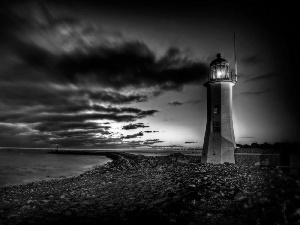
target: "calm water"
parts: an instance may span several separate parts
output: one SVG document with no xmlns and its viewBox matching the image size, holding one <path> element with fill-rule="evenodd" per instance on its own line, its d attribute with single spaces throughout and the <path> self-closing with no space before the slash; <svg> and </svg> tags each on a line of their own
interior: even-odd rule
<svg viewBox="0 0 300 225">
<path fill-rule="evenodd" d="M 78 174 L 83 172 L 89 170 L 98 165 L 102 165 L 112 160 L 104 156 L 86 155 L 63 155 L 47 154 L 48 150 L 38 150 L 22 149 L 14 150 L 0 149 L 0 186 L 10 185 L 17 184 L 22 184 L 34 181 L 40 180 L 44 180 L 62 176 L 70 176 Z"/>
<path fill-rule="evenodd" d="M 51 150 L 47 149 L 10 149 L 0 148 L 0 186 L 28 183 L 34 181 L 51 179 L 62 176 L 72 176 L 89 170 L 98 165 L 102 165 L 112 160 L 104 156 L 90 155 L 66 155 L 46 154 Z M 201 151 L 174 151 L 168 150 L 164 151 L 142 150 L 132 150 L 118 149 L 120 150 L 103 149 L 98 151 L 127 152 L 133 154 L 139 154 L 147 156 L 165 156 L 176 152 L 180 152 L 184 154 L 191 155 L 201 156 Z"/>
<path fill-rule="evenodd" d="M 176 151 L 169 150 L 151 151 L 143 151 L 134 150 L 130 151 L 126 151 L 126 152 L 137 155 L 140 154 L 146 156 L 166 156 L 175 153 L 181 153 L 186 155 L 201 156 L 202 154 L 202 150 L 194 150 Z"/>
</svg>

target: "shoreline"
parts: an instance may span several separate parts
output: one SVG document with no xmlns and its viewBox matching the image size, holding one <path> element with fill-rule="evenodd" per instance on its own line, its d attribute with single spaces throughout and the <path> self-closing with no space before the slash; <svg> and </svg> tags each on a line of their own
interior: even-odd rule
<svg viewBox="0 0 300 225">
<path fill-rule="evenodd" d="M 113 160 L 105 156 L 90 156 L 86 155 L 84 156 L 76 155 L 78 156 L 64 155 L 53 155 L 49 154 L 49 151 L 37 152 L 28 152 L 22 151 L 11 154 L 10 152 L 1 154 L 0 167 L 1 172 L 0 177 L 0 187 L 29 184 L 28 183 L 65 177 L 66 178 L 78 175 L 85 172 L 90 171 L 94 168 L 105 164 Z"/>
<path fill-rule="evenodd" d="M 164 151 L 142 151 L 138 150 L 124 151 L 119 151 L 120 149 L 113 151 L 97 150 L 93 149 L 89 150 L 73 149 L 65 149 L 55 150 L 57 149 L 44 148 L 43 151 L 47 151 L 46 154 L 54 154 L 75 155 L 93 155 L 104 156 L 108 158 L 109 159 L 113 160 L 115 158 L 112 156 L 110 156 L 114 153 L 129 153 L 135 155 L 143 154 L 146 156 L 150 156 L 146 154 L 157 153 L 162 153 L 166 154 L 179 153 L 179 151 L 172 151 L 168 150 Z M 2 187 L 16 186 L 21 185 L 25 185 L 34 182 L 46 181 L 50 181 L 53 179 L 57 179 L 70 178 L 74 176 L 77 176 L 83 173 L 90 171 L 95 167 L 102 166 L 100 165 L 95 165 L 93 166 L 87 170 L 71 175 L 65 175 L 49 177 L 45 177 L 27 182 L 13 183 L 12 184 L 0 185 L 0 189 Z M 20 150 L 11 147 L 11 149 L 7 148 L 6 147 L 6 151 L 8 149 L 13 151 L 16 150 Z M 22 149 L 34 149 L 32 148 L 19 148 Z M 152 155 L 155 156 L 167 156 L 165 155 Z M 37 148 L 33 150 L 40 150 L 40 148 Z M 194 150 L 190 151 L 193 155 L 194 151 Z M 183 153 L 190 152 L 188 151 L 187 151 Z"/>
<path fill-rule="evenodd" d="M 41 181 L 20 185 L 0 187 L 0 218 L 0 224 L 100 224 L 235 224 L 262 224 L 276 222 L 280 224 L 296 222 L 300 219 L 300 177 L 291 177 L 286 175 L 274 168 L 265 168 L 236 165 L 222 165 L 200 164 L 200 157 L 185 155 L 178 153 L 167 156 L 157 157 L 134 155 L 127 153 L 105 152 L 105 156 L 113 160 L 113 161 L 78 175 L 67 178 L 57 178 L 47 181 Z"/>
</svg>

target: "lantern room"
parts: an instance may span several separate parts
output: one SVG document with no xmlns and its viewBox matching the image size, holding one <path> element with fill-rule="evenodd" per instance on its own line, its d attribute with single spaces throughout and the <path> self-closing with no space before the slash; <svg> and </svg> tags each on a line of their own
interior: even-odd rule
<svg viewBox="0 0 300 225">
<path fill-rule="evenodd" d="M 213 60 L 210 64 L 210 73 L 208 77 L 204 80 L 204 86 L 206 86 L 206 84 L 213 82 L 217 82 L 224 81 L 236 83 L 236 75 L 231 72 L 229 72 L 229 65 L 228 61 L 222 58 L 220 53 L 217 54 L 217 59 Z"/>
</svg>

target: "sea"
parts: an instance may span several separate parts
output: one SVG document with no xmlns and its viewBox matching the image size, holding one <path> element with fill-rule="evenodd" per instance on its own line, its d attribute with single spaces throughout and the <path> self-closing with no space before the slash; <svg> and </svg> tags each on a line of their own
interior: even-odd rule
<svg viewBox="0 0 300 225">
<path fill-rule="evenodd" d="M 41 180 L 47 180 L 60 177 L 68 177 L 79 174 L 92 169 L 97 166 L 106 164 L 112 160 L 104 156 L 96 155 L 78 155 L 56 154 L 48 154 L 52 149 L 12 148 L 0 148 L 0 186 L 19 185 Z M 126 152 L 137 155 L 139 154 L 147 156 L 163 156 L 171 154 L 179 151 L 166 150 L 168 151 L 139 150 L 117 149 L 103 149 L 101 150 L 92 150 L 95 151 L 103 151 Z M 185 151 L 184 154 L 201 156 L 201 151 Z M 75 150 L 73 149 L 62 149 L 65 150 Z"/>
</svg>

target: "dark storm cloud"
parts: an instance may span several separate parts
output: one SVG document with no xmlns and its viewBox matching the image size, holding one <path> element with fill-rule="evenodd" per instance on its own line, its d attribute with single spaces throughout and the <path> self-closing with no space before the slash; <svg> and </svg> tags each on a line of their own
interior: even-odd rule
<svg viewBox="0 0 300 225">
<path fill-rule="evenodd" d="M 158 86 L 163 90 L 180 90 L 183 85 L 199 81 L 208 71 L 207 65 L 199 62 L 195 62 L 186 58 L 178 49 L 175 57 L 168 53 L 160 59 L 157 59 L 154 53 L 150 50 L 146 44 L 136 41 L 122 43 L 116 46 L 100 46 L 88 49 L 84 52 L 76 51 L 75 52 L 56 55 L 33 44 L 27 44 L 21 45 L 18 50 L 19 57 L 30 66 L 48 71 L 51 71 L 51 75 L 62 82 L 71 82 L 76 84 L 84 80 L 96 81 L 99 85 L 119 89 L 132 86 L 137 87 L 145 87 Z M 142 96 L 138 101 L 145 101 L 145 97 Z"/>
<path fill-rule="evenodd" d="M 273 79 L 279 75 L 275 73 L 266 73 L 268 74 L 263 74 L 258 76 L 246 78 L 245 81 L 246 82 L 253 82 L 260 81 L 264 81 L 268 80 Z"/>
<path fill-rule="evenodd" d="M 110 106 L 106 107 L 101 105 L 90 105 L 82 103 L 82 104 L 75 105 L 59 106 L 55 106 L 50 108 L 46 108 L 45 112 L 52 113 L 74 113 L 87 111 L 100 112 L 110 113 L 121 114 L 128 113 L 137 115 L 137 118 L 143 118 L 147 116 L 150 116 L 159 111 L 155 110 L 148 110 L 144 111 L 140 109 L 136 108 L 128 107 L 116 107 Z"/>
<path fill-rule="evenodd" d="M 249 96 L 254 95 L 254 96 L 256 95 L 260 95 L 271 91 L 272 89 L 273 88 L 269 88 L 264 90 L 258 91 L 251 91 L 241 92 L 240 95 L 242 95 L 247 96 L 245 95 Z"/>
<path fill-rule="evenodd" d="M 138 133 L 130 135 L 127 135 L 122 138 L 126 139 L 130 139 L 139 137 L 143 136 L 143 133 L 141 132 Z"/>
<path fill-rule="evenodd" d="M 133 124 L 129 124 L 122 127 L 123 130 L 128 130 L 142 128 L 148 127 L 150 126 L 145 126 L 144 123 L 137 123 Z"/>
<path fill-rule="evenodd" d="M 111 120 L 117 122 L 128 122 L 132 121 L 152 115 L 158 111 L 155 110 L 150 110 L 146 111 L 143 111 L 135 115 L 130 114 L 126 114 L 108 113 L 92 113 L 82 114 L 63 114 L 53 113 L 49 114 L 45 113 L 31 115 L 26 113 L 21 113 L 17 112 L 13 113 L 4 113 L 0 114 L 0 121 L 7 122 L 29 123 L 48 122 L 82 122 L 90 120 Z"/>
<path fill-rule="evenodd" d="M 134 102 L 144 102 L 148 100 L 148 97 L 145 95 L 123 95 L 117 92 L 114 92 L 110 91 L 111 92 L 106 91 L 101 91 L 103 92 L 92 92 L 88 93 L 90 99 L 94 100 L 95 101 L 99 100 L 105 102 L 109 102 L 115 104 L 124 104 Z"/>
<path fill-rule="evenodd" d="M 40 6 L 44 19 L 43 23 L 37 21 L 33 19 L 24 18 L 10 10 L 9 13 L 0 13 L 5 22 L 1 23 L 0 27 L 4 36 L 11 37 L 6 39 L 7 44 L 11 47 L 16 55 L 31 67 L 45 70 L 51 73 L 51 79 L 56 79 L 62 82 L 68 82 L 77 83 L 84 79 L 92 79 L 104 86 L 119 89 L 123 87 L 133 86 L 138 87 L 148 87 L 158 85 L 164 90 L 175 89 L 179 89 L 185 84 L 197 81 L 208 71 L 206 65 L 187 59 L 179 49 L 172 48 L 160 59 L 157 58 L 152 50 L 144 43 L 137 41 L 129 41 L 112 45 L 108 44 L 104 42 L 88 48 L 85 42 L 88 35 L 95 35 L 96 29 L 91 26 L 85 25 L 75 18 L 69 17 L 53 17 L 49 12 L 44 5 Z M 74 51 L 57 54 L 57 50 L 63 49 L 67 41 L 71 42 L 70 45 Z M 64 36 L 58 32 L 63 28 L 67 29 L 70 34 Z M 135 99 L 138 101 L 145 101 L 145 97 Z M 36 33 L 38 36 L 31 36 Z M 28 40 L 28 35 L 32 38 Z"/>
<path fill-rule="evenodd" d="M 158 111 L 154 110 L 142 110 L 137 108 L 129 107 L 105 106 L 97 104 L 90 104 L 90 100 L 89 93 L 102 93 L 97 102 L 103 102 L 99 99 L 105 98 L 107 92 L 103 91 L 93 92 L 79 89 L 71 90 L 64 86 L 58 89 L 46 83 L 36 83 L 38 84 L 28 83 L 1 82 L 0 87 L 1 96 L 0 103 L 2 110 L 0 117 L 1 122 L 9 122 L 10 126 L 6 125 L 6 129 L 1 136 L 1 142 L 3 146 L 14 146 L 17 139 L 19 145 L 32 146 L 33 144 L 39 146 L 54 144 L 59 144 L 65 146 L 102 146 L 111 147 L 120 145 L 119 139 L 113 139 L 106 137 L 112 142 L 97 142 L 93 139 L 99 139 L 94 135 L 109 135 L 109 121 L 102 124 L 94 122 L 86 122 L 90 120 L 111 120 L 117 122 L 132 122 L 138 119 L 153 115 Z M 125 95 L 116 94 L 109 92 L 109 96 L 119 96 L 112 102 L 119 102 L 123 103 Z M 23 127 L 14 125 L 22 122 Z M 131 98 L 126 100 L 130 101 L 136 98 Z M 31 129 L 25 128 L 30 125 Z"/>
<path fill-rule="evenodd" d="M 27 81 L 20 82 L 14 81 L 8 82 L 7 79 L 0 82 L 0 93 L 1 97 L 0 102 L 4 103 L 7 105 L 12 105 L 21 107 L 24 106 L 32 106 L 39 105 L 44 106 L 49 108 L 53 107 L 52 112 L 56 107 L 58 111 L 61 107 L 65 107 L 65 110 L 70 109 L 74 106 L 74 110 L 80 111 L 81 110 L 86 109 L 102 110 L 96 106 L 89 106 L 89 101 L 93 101 L 99 103 L 122 104 L 126 104 L 134 102 L 138 102 L 147 101 L 147 97 L 142 95 L 125 95 L 117 92 L 101 90 L 96 91 L 76 89 L 69 89 L 68 87 L 56 88 L 49 82 L 31 82 Z M 131 111 L 128 107 L 127 111 Z M 126 110 L 124 107 L 123 110 Z"/>
<path fill-rule="evenodd" d="M 201 76 L 207 73 L 207 66 L 202 64 L 182 59 L 177 59 L 165 56 L 162 60 L 157 60 L 154 54 L 144 43 L 136 42 L 129 42 L 113 48 L 106 47 L 102 47 L 98 49 L 93 49 L 89 55 L 77 54 L 70 56 L 66 56 L 59 61 L 58 70 L 67 78 L 74 82 L 78 78 L 76 74 L 80 74 L 85 77 L 89 74 L 93 74 L 95 79 L 100 83 L 104 85 L 118 89 L 129 86 L 142 87 L 149 87 L 158 85 L 164 90 L 180 89 L 185 84 L 191 83 L 200 80 Z"/>
<path fill-rule="evenodd" d="M 173 101 L 175 102 L 169 102 L 168 105 L 175 106 L 183 105 L 183 103 L 178 101 Z"/>
</svg>

